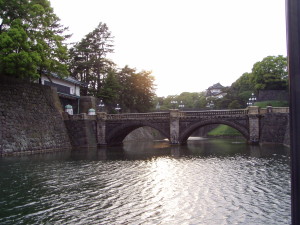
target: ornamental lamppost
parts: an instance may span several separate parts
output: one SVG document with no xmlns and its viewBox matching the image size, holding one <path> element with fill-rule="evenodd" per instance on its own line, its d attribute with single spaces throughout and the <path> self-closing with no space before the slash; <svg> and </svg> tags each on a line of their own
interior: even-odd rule
<svg viewBox="0 0 300 225">
<path fill-rule="evenodd" d="M 214 104 L 213 101 L 211 101 L 207 103 L 206 107 L 212 109 L 214 108 Z"/>
<path fill-rule="evenodd" d="M 178 102 L 176 102 L 178 101 L 174 99 L 172 100 L 171 101 L 172 106 L 173 104 L 173 109 L 175 109 Z"/>
<path fill-rule="evenodd" d="M 183 104 L 183 101 L 180 101 L 180 104 L 178 105 L 179 109 L 183 110 L 182 109 L 186 106 Z"/>
<path fill-rule="evenodd" d="M 102 112 L 105 106 L 104 102 L 101 100 L 100 101 L 100 102 L 98 106 L 100 110 L 100 112 Z"/>
<path fill-rule="evenodd" d="M 255 97 L 254 93 L 252 93 L 247 103 L 247 106 L 253 106 L 256 101 L 256 95 Z"/>
<path fill-rule="evenodd" d="M 156 106 L 156 110 L 159 111 L 160 111 L 160 106 L 159 101 Z"/>
<path fill-rule="evenodd" d="M 121 109 L 118 103 L 116 107 L 115 108 L 115 110 L 117 111 L 118 115 Z"/>
</svg>

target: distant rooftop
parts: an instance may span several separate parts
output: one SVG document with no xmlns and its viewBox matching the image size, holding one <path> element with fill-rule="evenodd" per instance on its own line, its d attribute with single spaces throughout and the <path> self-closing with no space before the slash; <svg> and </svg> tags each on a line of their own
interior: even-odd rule
<svg viewBox="0 0 300 225">
<path fill-rule="evenodd" d="M 208 90 L 213 89 L 221 89 L 225 87 L 220 84 L 221 83 L 217 83 L 213 85 L 208 88 Z"/>
</svg>

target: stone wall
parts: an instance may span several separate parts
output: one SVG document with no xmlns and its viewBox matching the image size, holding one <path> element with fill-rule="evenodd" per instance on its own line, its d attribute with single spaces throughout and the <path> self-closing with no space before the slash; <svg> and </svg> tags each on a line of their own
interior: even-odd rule
<svg viewBox="0 0 300 225">
<path fill-rule="evenodd" d="M 79 119 L 73 119 L 69 116 L 65 114 L 65 124 L 68 131 L 71 143 L 74 148 L 93 148 L 97 147 L 97 139 L 96 135 L 97 131 L 96 130 L 96 120 L 89 120 L 85 118 L 86 114 L 81 114 L 77 116 L 83 118 Z"/>
<path fill-rule="evenodd" d="M 257 100 L 260 101 L 268 101 L 273 100 L 284 101 L 288 101 L 289 99 L 288 91 L 282 90 L 260 90 L 258 96 Z"/>
<path fill-rule="evenodd" d="M 291 142 L 290 138 L 291 134 L 290 136 L 290 124 L 289 119 L 286 127 L 286 131 L 283 143 L 284 145 L 290 147 L 290 140 Z"/>
<path fill-rule="evenodd" d="M 62 111 L 57 94 L 51 87 L 28 83 L 20 83 L 14 80 L 1 78 L 0 83 L 0 156 L 23 153 L 31 153 L 58 150 L 69 148 L 71 148 L 69 137 L 60 112 Z"/>
<path fill-rule="evenodd" d="M 280 113 L 267 113 L 262 116 L 260 123 L 260 128 L 261 126 L 260 133 L 260 143 L 277 143 L 282 144 L 289 145 L 289 115 L 287 112 L 286 114 Z"/>
</svg>

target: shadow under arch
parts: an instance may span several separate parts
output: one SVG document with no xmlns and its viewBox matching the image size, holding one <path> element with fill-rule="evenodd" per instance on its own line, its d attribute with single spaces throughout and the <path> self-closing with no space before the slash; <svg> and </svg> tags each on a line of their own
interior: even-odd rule
<svg viewBox="0 0 300 225">
<path fill-rule="evenodd" d="M 140 122 L 134 122 L 129 124 L 125 124 L 115 128 L 111 131 L 109 133 L 106 138 L 106 141 L 107 145 L 121 145 L 126 136 L 133 131 L 141 127 L 150 127 L 158 131 L 163 136 L 169 139 L 169 132 L 154 124 L 149 122 L 142 122 L 138 121 Z"/>
<path fill-rule="evenodd" d="M 179 141 L 181 144 L 185 144 L 192 133 L 199 128 L 207 125 L 218 124 L 222 124 L 227 125 L 239 131 L 244 137 L 248 142 L 249 138 L 249 133 L 248 128 L 240 124 L 230 121 L 222 119 L 215 119 L 211 120 L 207 120 L 198 122 L 190 126 L 185 130 L 181 133 Z"/>
</svg>

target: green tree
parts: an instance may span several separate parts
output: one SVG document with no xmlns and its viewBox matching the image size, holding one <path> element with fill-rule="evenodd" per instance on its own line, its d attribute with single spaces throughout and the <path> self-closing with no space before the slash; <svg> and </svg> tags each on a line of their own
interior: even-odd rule
<svg viewBox="0 0 300 225">
<path fill-rule="evenodd" d="M 207 103 L 206 99 L 205 94 L 204 92 L 183 92 L 179 95 L 170 95 L 166 97 L 155 97 L 154 100 L 154 105 L 156 106 L 159 101 L 160 109 L 161 110 L 168 110 L 174 108 L 179 108 L 179 105 L 184 105 L 184 109 L 191 110 L 204 109 Z M 171 102 L 172 101 L 177 101 L 177 105 L 174 106 Z M 155 110 L 157 109 L 152 109 Z"/>
<path fill-rule="evenodd" d="M 20 78 L 35 79 L 39 77 L 44 72 L 54 72 L 62 76 L 68 75 L 67 61 L 68 57 L 66 44 L 63 42 L 70 36 L 63 33 L 68 29 L 59 24 L 59 19 L 54 13 L 49 1 L 47 0 L 0 0 L 0 75 L 12 76 Z"/>
<path fill-rule="evenodd" d="M 124 112 L 146 112 L 150 110 L 153 106 L 153 99 L 155 95 L 154 90 L 154 77 L 152 76 L 150 71 L 144 71 L 138 72 L 134 69 L 126 66 L 120 70 L 118 74 L 118 78 L 119 82 L 122 86 L 120 92 L 120 98 L 119 100 Z"/>
<path fill-rule="evenodd" d="M 107 76 L 104 81 L 102 88 L 101 87 L 99 96 L 104 102 L 110 113 L 111 110 L 112 112 L 115 105 L 119 98 L 119 91 L 121 87 L 116 77 L 115 71 L 111 71 L 113 70 L 109 71 Z"/>
<path fill-rule="evenodd" d="M 271 56 L 265 57 L 262 61 L 255 63 L 252 69 L 253 79 L 253 81 L 255 85 L 255 89 L 258 90 L 282 90 L 287 89 L 288 83 L 287 60 L 287 58 L 281 55 L 277 56 Z"/>
<path fill-rule="evenodd" d="M 72 76 L 79 80 L 88 84 L 88 89 L 86 94 L 98 97 L 100 96 L 100 90 L 106 77 L 111 69 L 115 67 L 114 63 L 106 58 L 107 54 L 113 52 L 113 37 L 106 24 L 104 23 L 100 23 L 93 31 L 88 34 L 79 42 L 74 45 L 69 51 L 71 60 L 70 61 L 70 67 Z"/>
<path fill-rule="evenodd" d="M 248 106 L 246 104 L 251 94 L 254 90 L 254 83 L 252 82 L 253 78 L 252 77 L 252 73 L 245 73 L 240 77 L 225 91 L 227 94 L 224 98 L 217 100 L 216 104 L 218 109 L 227 108 L 231 108 L 230 104 L 236 105 L 237 103 L 241 106 L 239 107 L 244 107 Z"/>
<path fill-rule="evenodd" d="M 233 100 L 228 106 L 229 109 L 237 109 L 242 108 L 242 107 L 238 100 Z"/>
<path fill-rule="evenodd" d="M 177 98 L 179 103 L 181 103 L 181 101 L 184 105 L 184 108 L 189 109 L 198 109 L 205 108 L 206 102 L 204 95 L 204 93 L 200 92 L 191 92 L 193 93 L 187 92 L 182 92 Z"/>
</svg>

